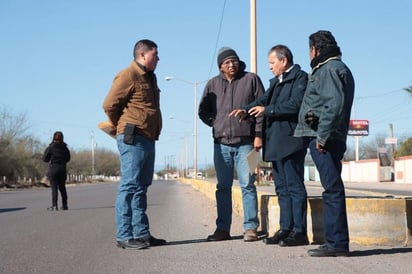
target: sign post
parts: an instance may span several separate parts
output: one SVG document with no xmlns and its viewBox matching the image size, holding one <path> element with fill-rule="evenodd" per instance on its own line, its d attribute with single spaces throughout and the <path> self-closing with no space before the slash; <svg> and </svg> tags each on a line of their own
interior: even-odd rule
<svg viewBox="0 0 412 274">
<path fill-rule="evenodd" d="M 350 120 L 349 122 L 348 135 L 351 136 L 355 136 L 355 160 L 358 161 L 359 159 L 359 136 L 368 136 L 369 134 L 369 121 L 367 120 Z"/>
</svg>

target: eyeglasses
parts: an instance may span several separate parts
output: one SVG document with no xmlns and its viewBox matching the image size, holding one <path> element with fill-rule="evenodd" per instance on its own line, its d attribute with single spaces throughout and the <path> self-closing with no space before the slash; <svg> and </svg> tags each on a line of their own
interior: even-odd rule
<svg viewBox="0 0 412 274">
<path fill-rule="evenodd" d="M 239 61 L 236 59 L 229 59 L 225 61 L 222 63 L 222 65 L 227 66 L 231 65 L 230 64 L 234 65 L 234 66 L 239 64 Z"/>
</svg>

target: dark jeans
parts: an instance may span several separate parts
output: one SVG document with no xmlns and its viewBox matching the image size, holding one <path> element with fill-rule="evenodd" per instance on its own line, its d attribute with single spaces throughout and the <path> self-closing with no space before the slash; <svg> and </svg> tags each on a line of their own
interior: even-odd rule
<svg viewBox="0 0 412 274">
<path fill-rule="evenodd" d="M 349 249 L 349 236 L 347 219 L 345 195 L 345 190 L 341 175 L 342 165 L 341 161 L 346 149 L 346 143 L 339 140 L 332 140 L 327 142 L 326 147 L 326 152 L 322 153 L 316 149 L 316 138 L 305 138 L 308 143 L 311 155 L 320 176 L 321 183 L 324 189 L 322 194 L 323 200 L 324 220 L 324 226 L 325 240 L 327 245 L 333 248 L 345 249 Z"/>
<path fill-rule="evenodd" d="M 293 230 L 296 232 L 307 233 L 307 194 L 304 182 L 304 161 L 306 153 L 306 149 L 296 152 L 280 160 L 273 162 L 274 180 L 276 192 L 278 196 L 278 201 L 280 209 L 280 229 L 285 230 Z"/>
<path fill-rule="evenodd" d="M 66 177 L 67 179 L 66 171 L 63 167 L 59 167 L 53 166 L 49 171 L 49 179 L 51 187 L 52 197 L 52 206 L 57 207 L 58 199 L 58 191 L 59 189 L 61 195 L 62 201 L 62 207 L 67 207 L 67 199 L 68 199 L 65 185 Z"/>
</svg>

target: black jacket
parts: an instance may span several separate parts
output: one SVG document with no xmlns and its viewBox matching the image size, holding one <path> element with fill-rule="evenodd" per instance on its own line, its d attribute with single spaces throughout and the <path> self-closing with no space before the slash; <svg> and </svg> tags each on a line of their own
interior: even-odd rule
<svg viewBox="0 0 412 274">
<path fill-rule="evenodd" d="M 307 73 L 302 70 L 299 65 L 295 64 L 290 71 L 283 75 L 283 81 L 279 83 L 279 79 L 275 77 L 270 80 L 270 86 L 263 96 L 256 101 L 244 107 L 247 110 L 255 106 L 265 106 L 265 110 L 264 115 L 265 117 L 263 129 L 263 160 L 268 162 L 272 161 L 279 160 L 304 148 L 302 138 L 294 137 L 294 131 L 297 125 L 298 119 L 298 115 L 306 87 L 308 79 Z"/>
<path fill-rule="evenodd" d="M 48 174 L 50 175 L 52 171 L 53 173 L 56 171 L 66 172 L 66 163 L 70 161 L 70 152 L 68 148 L 67 149 L 67 144 L 63 142 L 52 142 L 46 149 L 43 155 L 43 161 L 49 163 L 49 167 Z"/>
<path fill-rule="evenodd" d="M 255 100 L 264 93 L 264 88 L 260 79 L 256 74 L 244 71 L 245 65 L 241 60 L 239 66 L 239 72 L 234 79 L 230 82 L 224 77 L 223 73 L 210 79 L 206 85 L 199 106 L 199 116 L 202 121 L 209 126 L 213 127 L 213 135 L 215 143 L 228 144 L 237 144 L 247 142 L 253 142 L 254 136 L 261 136 L 262 126 L 262 119 L 251 118 L 241 122 L 235 117 L 229 117 L 229 114 L 232 110 L 241 108 L 245 105 Z"/>
</svg>

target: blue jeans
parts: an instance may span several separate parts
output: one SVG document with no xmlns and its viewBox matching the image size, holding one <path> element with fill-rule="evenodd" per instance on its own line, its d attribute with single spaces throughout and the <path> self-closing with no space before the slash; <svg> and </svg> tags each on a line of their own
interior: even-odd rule
<svg viewBox="0 0 412 274">
<path fill-rule="evenodd" d="M 349 249 L 349 235 L 347 219 L 345 193 L 344 185 L 341 177 L 342 165 L 341 161 L 346 150 L 346 143 L 336 139 L 328 141 L 326 144 L 326 152 L 324 153 L 319 152 L 316 148 L 316 138 L 305 138 L 308 143 L 311 155 L 314 162 L 319 173 L 320 179 L 325 192 L 322 193 L 323 201 L 323 207 L 324 215 L 323 219 L 324 225 L 325 240 L 327 245 L 333 248 L 345 249 Z"/>
<path fill-rule="evenodd" d="M 234 168 L 236 168 L 239 184 L 241 189 L 243 206 L 244 218 L 243 226 L 245 230 L 250 229 L 257 229 L 259 225 L 259 222 L 257 214 L 257 192 L 255 184 L 255 174 L 249 174 L 247 155 L 253 148 L 253 144 L 226 145 L 220 144 L 214 144 L 214 162 L 217 178 L 216 200 L 217 204 L 217 214 L 216 225 L 218 229 L 230 231 L 232 219 L 232 188 L 234 176 Z"/>
<path fill-rule="evenodd" d="M 121 180 L 118 189 L 115 206 L 116 210 L 116 237 L 118 241 L 122 241 L 137 238 L 148 238 L 150 235 L 148 218 L 146 214 L 147 204 L 147 189 L 152 183 L 154 169 L 155 151 L 155 142 L 137 134 L 133 145 L 128 145 L 123 142 L 124 135 L 122 134 L 117 136 L 117 144 L 120 155 L 121 175 Z"/>
<path fill-rule="evenodd" d="M 304 161 L 306 153 L 306 149 L 296 152 L 280 160 L 274 161 L 273 165 L 275 189 L 278 196 L 278 201 L 280 209 L 280 229 L 289 231 L 293 230 L 300 233 L 307 233 L 307 194 L 304 182 Z"/>
</svg>

